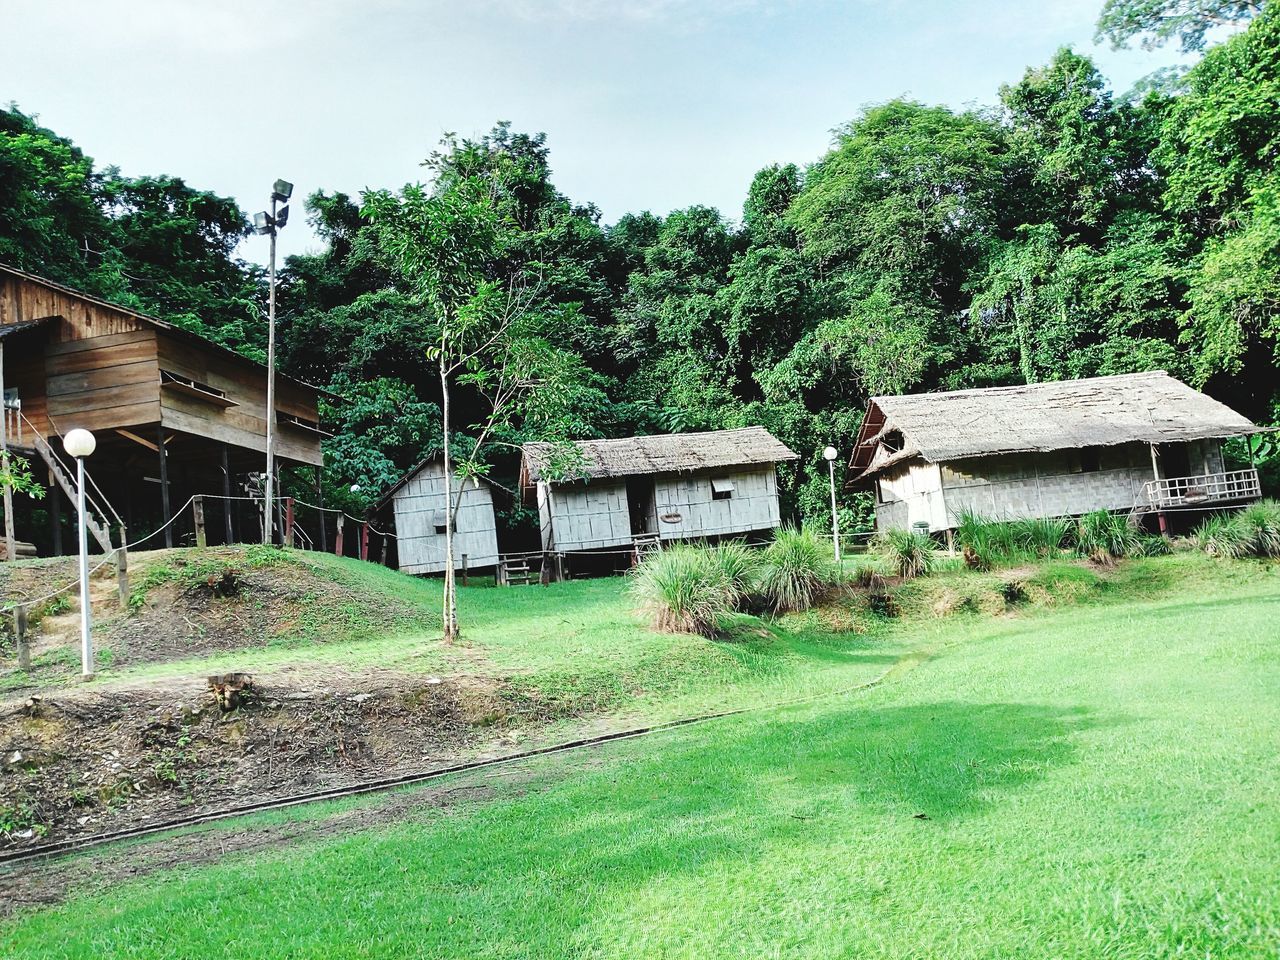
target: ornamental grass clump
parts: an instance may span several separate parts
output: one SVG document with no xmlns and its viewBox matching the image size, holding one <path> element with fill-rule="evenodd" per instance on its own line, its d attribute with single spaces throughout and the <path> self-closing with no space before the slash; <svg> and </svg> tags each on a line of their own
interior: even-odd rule
<svg viewBox="0 0 1280 960">
<path fill-rule="evenodd" d="M 874 547 L 882 556 L 886 557 L 899 576 L 910 579 L 926 575 L 932 571 L 936 557 L 933 539 L 926 534 L 912 530 L 895 529 L 887 531 L 876 538 Z"/>
<path fill-rule="evenodd" d="M 777 613 L 805 611 L 840 581 L 839 571 L 830 552 L 830 547 L 810 531 L 787 527 L 777 530 L 774 541 L 765 549 L 760 572 L 759 588 L 768 606 Z"/>
<path fill-rule="evenodd" d="M 724 578 L 730 590 L 733 606 L 739 607 L 749 602 L 758 589 L 761 571 L 760 551 L 747 546 L 739 541 L 725 541 L 711 548 L 704 548 L 709 555 L 708 560 Z"/>
<path fill-rule="evenodd" d="M 632 573 L 629 589 L 640 610 L 649 620 L 654 630 L 695 634 L 711 638 L 719 632 L 723 619 L 735 610 L 738 600 L 734 584 L 726 570 L 727 564 L 716 560 L 716 551 L 701 547 L 677 544 L 649 554 Z"/>
<path fill-rule="evenodd" d="M 1117 559 L 1141 554 L 1142 548 L 1142 539 L 1138 531 L 1129 521 L 1127 517 L 1104 510 L 1099 510 L 1084 515 L 1079 519 L 1075 533 L 1076 550 L 1082 555 L 1099 564 L 1113 564 Z"/>
<path fill-rule="evenodd" d="M 963 510 L 958 516 L 954 535 L 966 565 L 972 569 L 987 571 L 1000 564 L 1047 558 L 1056 555 L 1066 541 L 1071 528 L 1070 522 L 1062 518 L 1028 518 L 1006 521 L 988 519 L 973 511 Z"/>
<path fill-rule="evenodd" d="M 1193 533 L 1192 538 L 1198 547 L 1211 556 L 1235 559 L 1251 557 L 1280 557 L 1280 503 L 1266 499 L 1234 515 L 1216 514 L 1205 519 Z"/>
</svg>

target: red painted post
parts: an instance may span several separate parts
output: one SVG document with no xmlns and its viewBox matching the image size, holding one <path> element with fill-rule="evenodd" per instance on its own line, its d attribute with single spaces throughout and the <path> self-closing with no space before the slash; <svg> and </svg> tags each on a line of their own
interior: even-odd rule
<svg viewBox="0 0 1280 960">
<path fill-rule="evenodd" d="M 370 526 L 368 521 L 361 523 L 360 558 L 363 561 L 368 561 L 369 539 Z"/>
<path fill-rule="evenodd" d="M 345 518 L 340 514 L 336 522 L 336 530 L 334 551 L 336 556 L 343 556 L 344 552 L 344 538 Z"/>
<path fill-rule="evenodd" d="M 287 497 L 285 500 L 285 521 L 284 546 L 293 546 L 294 518 L 294 497 Z"/>
</svg>

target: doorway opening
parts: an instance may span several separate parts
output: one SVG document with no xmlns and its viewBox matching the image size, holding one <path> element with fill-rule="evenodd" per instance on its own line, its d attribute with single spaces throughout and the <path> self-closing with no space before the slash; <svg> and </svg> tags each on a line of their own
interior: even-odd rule
<svg viewBox="0 0 1280 960">
<path fill-rule="evenodd" d="M 626 491 L 628 503 L 632 536 L 656 533 L 655 483 L 653 477 L 629 477 L 626 482 Z"/>
</svg>

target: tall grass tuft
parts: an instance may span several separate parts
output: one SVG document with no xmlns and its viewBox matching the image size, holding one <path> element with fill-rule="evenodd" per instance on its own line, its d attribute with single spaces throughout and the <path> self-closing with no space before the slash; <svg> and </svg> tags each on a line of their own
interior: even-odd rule
<svg viewBox="0 0 1280 960">
<path fill-rule="evenodd" d="M 1237 521 L 1245 530 L 1250 538 L 1252 554 L 1259 557 L 1280 557 L 1280 504 L 1272 500 L 1265 500 L 1248 507 L 1237 516 Z"/>
<path fill-rule="evenodd" d="M 1211 556 L 1239 559 L 1249 557 L 1280 557 L 1280 503 L 1269 499 L 1252 505 L 1236 515 L 1216 514 L 1205 519 L 1193 533 L 1193 538 L 1198 547 Z"/>
<path fill-rule="evenodd" d="M 958 516 L 955 537 L 967 567 L 987 571 L 1000 564 L 1045 558 L 1055 555 L 1062 547 L 1071 529 L 1070 521 L 1060 518 L 1029 518 L 1007 521 L 991 520 L 971 510 L 962 510 Z"/>
<path fill-rule="evenodd" d="M 760 575 L 760 589 L 769 606 L 777 613 L 805 611 L 839 582 L 839 571 L 829 551 L 830 547 L 808 530 L 783 527 L 778 530 L 774 540 L 765 550 Z"/>
<path fill-rule="evenodd" d="M 744 604 L 758 591 L 762 565 L 759 551 L 749 547 L 738 541 L 725 541 L 708 550 L 709 555 L 708 560 L 724 577 L 732 597 L 732 603 L 736 607 Z"/>
<path fill-rule="evenodd" d="M 680 632 L 712 637 L 718 633 L 723 619 L 735 609 L 737 597 L 723 557 L 716 558 L 717 551 L 684 544 L 677 544 L 665 549 L 651 552 L 632 573 L 629 589 L 639 608 L 649 619 L 654 629 L 664 632 Z"/>
<path fill-rule="evenodd" d="M 1100 564 L 1110 564 L 1119 558 L 1140 554 L 1143 540 L 1136 528 L 1130 524 L 1127 517 L 1104 510 L 1099 510 L 1084 515 L 1079 519 L 1075 534 L 1076 548 L 1079 553 Z"/>
<path fill-rule="evenodd" d="M 910 579 L 926 575 L 934 568 L 935 554 L 933 539 L 926 534 L 912 530 L 894 529 L 885 532 L 876 538 L 875 549 L 887 558 L 899 575 L 905 579 Z"/>
</svg>

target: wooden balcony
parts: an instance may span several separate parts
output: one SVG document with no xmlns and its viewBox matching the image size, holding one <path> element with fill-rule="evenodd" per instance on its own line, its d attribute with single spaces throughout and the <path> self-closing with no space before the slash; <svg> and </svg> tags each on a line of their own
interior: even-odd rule
<svg viewBox="0 0 1280 960">
<path fill-rule="evenodd" d="M 1143 495 L 1144 505 L 1149 509 L 1157 509 L 1184 506 L 1189 507 L 1260 499 L 1261 494 L 1258 471 L 1251 468 L 1242 470 L 1188 477 L 1166 478 L 1146 482 Z"/>
</svg>

